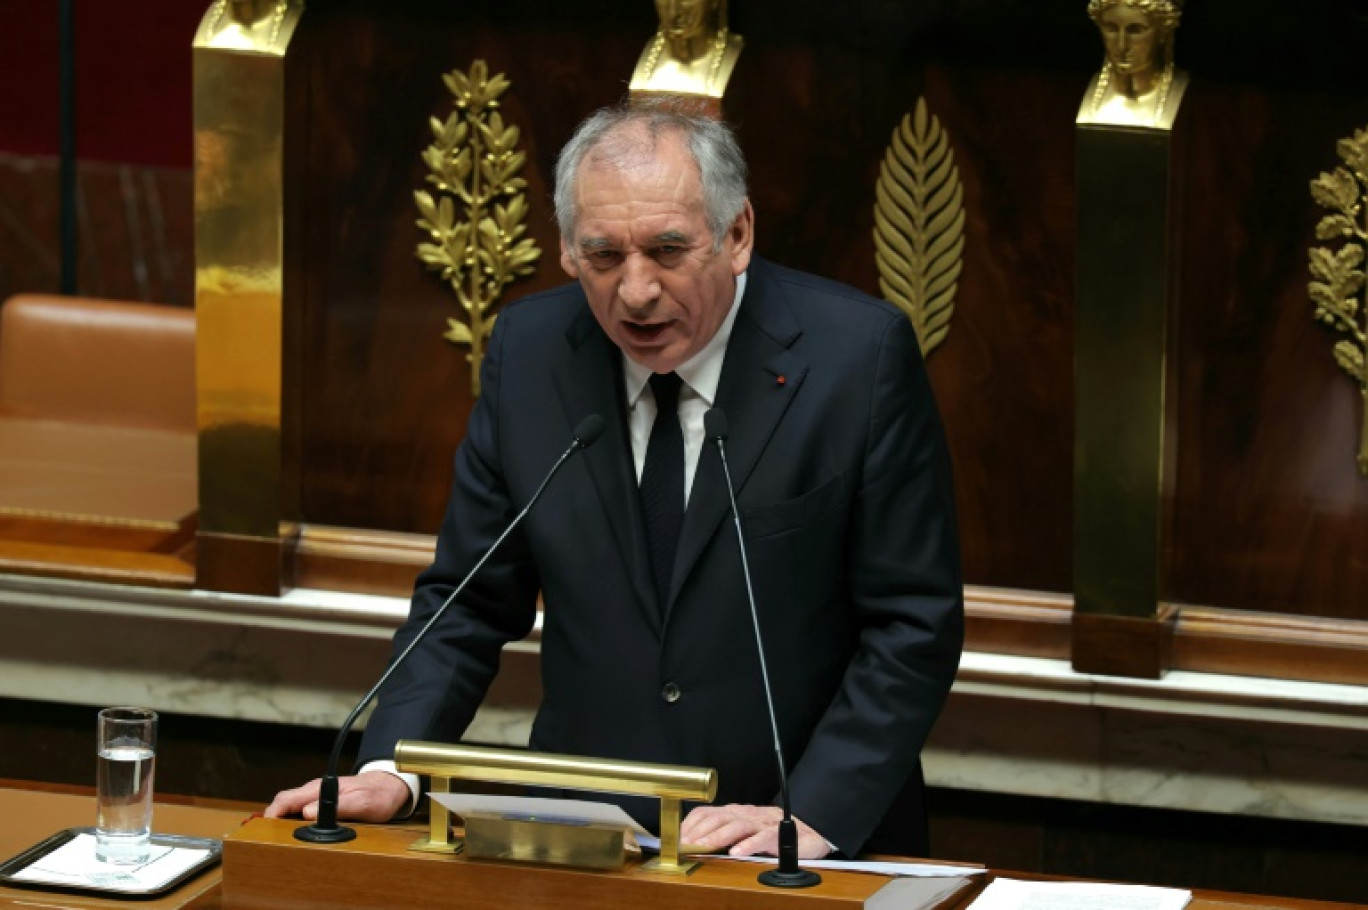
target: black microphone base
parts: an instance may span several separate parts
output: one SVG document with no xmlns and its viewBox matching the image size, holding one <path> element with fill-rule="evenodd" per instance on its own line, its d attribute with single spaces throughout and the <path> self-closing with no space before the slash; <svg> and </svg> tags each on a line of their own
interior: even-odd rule
<svg viewBox="0 0 1368 910">
<path fill-rule="evenodd" d="M 793 871 L 782 871 L 778 869 L 772 869 L 761 873 L 757 878 L 760 883 L 770 887 L 793 888 L 803 888 L 815 886 L 821 882 L 821 876 L 812 870 L 800 869 Z"/>
<path fill-rule="evenodd" d="M 330 827 L 319 827 L 317 824 L 297 827 L 293 833 L 296 839 L 311 843 L 327 844 L 347 842 L 356 838 L 356 831 L 349 827 L 337 825 Z"/>
</svg>

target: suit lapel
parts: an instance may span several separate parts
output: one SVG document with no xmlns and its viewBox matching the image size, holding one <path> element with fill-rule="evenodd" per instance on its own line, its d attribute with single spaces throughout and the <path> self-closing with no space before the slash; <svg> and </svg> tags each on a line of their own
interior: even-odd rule
<svg viewBox="0 0 1368 910">
<path fill-rule="evenodd" d="M 729 340 L 715 403 L 726 414 L 730 434 L 724 446 L 738 498 L 781 418 L 798 391 L 807 372 L 807 362 L 789 350 L 802 331 L 789 310 L 778 284 L 770 280 L 763 262 L 751 269 L 746 292 Z M 730 508 L 722 466 L 714 443 L 706 440 L 698 462 L 675 563 L 666 620 L 684 583 Z"/>
<path fill-rule="evenodd" d="M 566 331 L 571 356 L 554 370 L 567 421 L 573 426 L 589 414 L 602 415 L 606 428 L 599 442 L 582 453 L 594 483 L 608 523 L 640 605 L 652 625 L 660 629 L 660 611 L 655 608 L 656 597 L 651 582 L 638 494 L 626 424 L 620 353 L 598 326 L 586 304 Z"/>
</svg>

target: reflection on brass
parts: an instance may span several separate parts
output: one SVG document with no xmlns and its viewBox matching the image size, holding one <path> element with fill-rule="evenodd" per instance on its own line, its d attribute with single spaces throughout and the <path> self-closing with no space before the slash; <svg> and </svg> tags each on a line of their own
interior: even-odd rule
<svg viewBox="0 0 1368 910">
<path fill-rule="evenodd" d="M 1337 143 L 1337 150 L 1343 164 L 1331 172 L 1321 174 L 1311 182 L 1311 193 L 1316 203 L 1332 211 L 1320 220 L 1316 228 L 1317 238 L 1324 241 L 1338 241 L 1343 244 L 1336 251 L 1329 246 L 1309 248 L 1309 266 L 1313 279 L 1307 287 L 1315 308 L 1313 317 L 1328 327 L 1349 336 L 1337 342 L 1333 350 L 1335 360 L 1359 387 L 1364 406 L 1357 463 L 1360 473 L 1368 477 L 1368 299 L 1365 295 L 1365 248 L 1368 244 L 1368 162 L 1368 127 Z"/>
<path fill-rule="evenodd" d="M 963 257 L 965 217 L 961 184 L 948 138 L 935 116 L 928 113 L 924 99 L 919 98 L 913 115 L 904 117 L 885 156 L 876 185 L 875 223 L 874 236 L 881 293 L 906 313 L 914 325 L 923 355 L 929 355 L 948 335 Z"/>
<path fill-rule="evenodd" d="M 710 801 L 716 796 L 717 774 L 714 769 L 573 756 L 558 754 L 404 740 L 396 745 L 394 756 L 399 771 L 448 779 L 556 787 L 661 798 L 660 855 L 643 866 L 649 870 L 675 874 L 688 873 L 698 864 L 680 861 L 681 800 Z"/>
<path fill-rule="evenodd" d="M 1077 122 L 1171 129 L 1188 83 L 1188 74 L 1175 68 L 1173 44 L 1182 13 L 1182 0 L 1089 0 L 1087 13 L 1099 29 L 1105 49 L 1103 68 L 1091 81 L 1077 116 Z"/>
<path fill-rule="evenodd" d="M 465 848 L 467 857 L 552 864 L 588 869 L 613 870 L 621 869 L 625 863 L 625 828 L 553 818 L 524 818 L 473 812 L 465 816 Z"/>
<path fill-rule="evenodd" d="M 196 34 L 193 51 L 196 345 L 201 533 L 278 540 L 284 515 L 282 427 L 284 316 L 285 52 L 303 13 L 303 2 L 218 2 L 209 7 Z"/>
<path fill-rule="evenodd" d="M 445 121 L 430 119 L 434 142 L 421 155 L 430 172 L 425 180 L 436 187 L 436 197 L 420 189 L 413 194 L 422 217 L 416 224 L 432 239 L 417 246 L 417 257 L 451 284 L 467 320 L 449 319 L 446 340 L 470 346 L 473 395 L 480 394 L 479 374 L 485 340 L 492 331 L 496 314 L 492 313 L 504 286 L 533 272 L 541 251 L 532 239 L 523 237 L 528 206 L 524 192 L 527 183 L 519 174 L 527 156 L 514 148 L 519 138 L 519 127 L 504 124 L 497 100 L 511 84 L 501 73 L 489 79 L 486 61 L 476 59 L 467 75 L 456 69 L 442 77 L 455 99 L 455 108 Z M 461 202 L 463 220 L 457 222 L 456 201 Z"/>
<path fill-rule="evenodd" d="M 715 99 L 721 99 L 744 44 L 742 37 L 728 31 L 727 0 L 654 0 L 660 21 L 659 28 L 640 56 L 629 86 L 632 96 L 663 94 L 670 95 L 695 95 Z"/>
</svg>

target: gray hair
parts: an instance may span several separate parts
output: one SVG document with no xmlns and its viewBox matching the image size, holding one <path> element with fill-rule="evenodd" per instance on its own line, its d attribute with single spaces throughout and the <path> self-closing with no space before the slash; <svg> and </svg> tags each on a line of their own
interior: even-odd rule
<svg viewBox="0 0 1368 910">
<path fill-rule="evenodd" d="M 619 167 L 628 166 L 653 149 L 661 136 L 672 132 L 682 136 L 700 173 L 705 218 L 716 250 L 720 248 L 727 231 L 744 208 L 747 197 L 747 165 L 734 135 L 727 125 L 711 118 L 695 116 L 667 107 L 613 107 L 601 109 L 583 121 L 562 150 L 556 163 L 554 201 L 559 230 L 567 243 L 571 240 L 579 213 L 575 196 L 575 183 L 585 158 Z M 632 127 L 639 125 L 646 132 L 646 144 Z"/>
</svg>

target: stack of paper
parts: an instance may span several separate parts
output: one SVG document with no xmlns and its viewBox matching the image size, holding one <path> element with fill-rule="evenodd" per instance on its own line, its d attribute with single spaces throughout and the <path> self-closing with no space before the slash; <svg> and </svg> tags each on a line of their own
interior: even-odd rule
<svg viewBox="0 0 1368 910">
<path fill-rule="evenodd" d="M 1145 886 L 1076 882 L 1040 882 L 998 878 L 991 883 L 970 906 L 970 910 L 1182 910 L 1191 900 L 1191 891 Z"/>
</svg>

